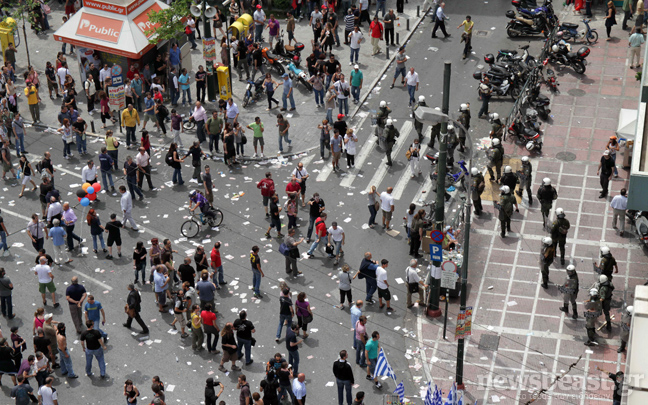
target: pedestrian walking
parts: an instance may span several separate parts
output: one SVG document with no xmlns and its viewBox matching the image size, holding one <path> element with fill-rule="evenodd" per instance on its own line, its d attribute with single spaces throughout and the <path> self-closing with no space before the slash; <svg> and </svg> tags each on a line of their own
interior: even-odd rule
<svg viewBox="0 0 648 405">
<path fill-rule="evenodd" d="M 538 189 L 536 196 L 539 201 L 541 206 L 541 210 L 543 217 L 543 228 L 547 226 L 547 222 L 549 218 L 549 213 L 552 207 L 553 201 L 557 199 L 558 196 L 555 187 L 552 186 L 550 178 L 547 177 L 542 179 L 542 185 Z"/>
<path fill-rule="evenodd" d="M 255 153 L 252 157 L 255 158 L 258 156 L 257 151 L 258 153 L 257 145 L 260 145 L 261 150 L 260 157 L 264 158 L 264 138 L 263 140 L 264 126 L 261 121 L 260 117 L 256 116 L 252 124 L 247 125 L 247 128 L 253 130 L 253 145 Z"/>
<path fill-rule="evenodd" d="M 419 83 L 419 75 L 415 71 L 414 67 L 411 67 L 405 78 L 409 95 L 409 108 L 416 102 L 415 96 L 415 92 L 418 91 Z"/>
<path fill-rule="evenodd" d="M 490 176 L 490 181 L 499 183 L 501 179 L 501 168 L 503 163 L 504 153 L 504 149 L 499 138 L 492 139 L 490 148 L 487 152 L 487 156 L 489 157 L 489 164 L 487 167 L 488 172 Z M 495 168 L 495 172 L 497 176 L 496 178 L 493 172 L 493 167 Z"/>
<path fill-rule="evenodd" d="M 250 259 L 251 267 L 253 275 L 252 286 L 253 284 L 254 297 L 258 299 L 262 299 L 263 298 L 260 292 L 261 279 L 266 276 L 265 275 L 261 267 L 261 263 L 259 255 L 259 247 L 255 245 L 252 248 L 250 255 Z"/>
<path fill-rule="evenodd" d="M 563 209 L 558 207 L 555 212 L 557 219 L 553 223 L 550 230 L 552 242 L 555 251 L 557 256 L 557 245 L 560 249 L 561 255 L 561 265 L 565 265 L 565 250 L 566 238 L 568 231 L 570 227 L 570 223 L 567 219 Z"/>
<path fill-rule="evenodd" d="M 252 335 L 255 331 L 255 328 L 252 322 L 247 319 L 247 312 L 243 309 L 239 314 L 239 319 L 235 320 L 232 327 L 236 330 L 237 348 L 238 352 L 236 357 L 243 360 L 243 348 L 245 348 L 245 365 L 248 366 L 252 364 L 253 360 L 251 356 L 252 341 L 256 342 Z"/>
<path fill-rule="evenodd" d="M 137 284 L 139 281 L 139 275 L 141 271 L 142 282 L 145 283 L 146 281 L 145 276 L 146 262 L 147 252 L 142 241 L 138 241 L 134 250 L 133 255 L 133 267 L 135 271 L 135 277 L 134 284 Z"/>
<path fill-rule="evenodd" d="M 316 236 L 316 240 L 312 244 L 307 253 L 309 258 L 314 258 L 314 251 L 316 250 L 323 238 L 327 237 L 327 228 L 325 223 L 327 216 L 326 212 L 321 212 L 320 214 L 314 222 Z M 311 207 L 311 215 L 314 213 Z M 332 254 L 332 247 L 331 252 Z"/>
<path fill-rule="evenodd" d="M 294 100 L 293 91 L 294 90 L 293 85 L 293 81 L 289 77 L 288 73 L 284 73 L 282 76 L 283 80 L 282 107 L 279 111 L 286 111 L 287 107 L 287 101 L 289 98 L 291 107 L 289 111 L 293 111 L 296 109 Z"/>
<path fill-rule="evenodd" d="M 299 373 L 297 378 L 293 379 L 292 386 L 292 392 L 294 400 L 294 405 L 304 405 L 306 400 L 306 392 L 307 394 L 305 379 L 305 373 Z M 293 371 L 293 374 L 297 374 L 296 371 Z"/>
<path fill-rule="evenodd" d="M 202 327 L 202 319 L 200 313 L 200 306 L 197 304 L 193 304 L 191 308 L 192 312 L 191 317 L 192 346 L 193 351 L 200 351 L 204 349 L 202 345 L 204 340 L 204 335 Z"/>
<path fill-rule="evenodd" d="M 351 325 L 352 330 L 356 331 L 356 324 L 362 315 L 362 309 L 364 304 L 362 300 L 358 299 L 353 306 L 350 307 L 350 311 Z M 357 350 L 357 341 L 354 333 L 353 340 L 353 348 Z M 353 278 L 355 278 L 355 274 L 354 276 Z"/>
<path fill-rule="evenodd" d="M 220 250 L 221 246 L 221 242 L 217 241 L 214 245 L 210 254 L 211 265 L 212 271 L 212 277 L 217 289 L 220 289 L 219 285 L 225 285 L 228 283 L 224 279 L 224 272 L 221 258 L 221 254 Z"/>
<path fill-rule="evenodd" d="M 107 251 L 104 241 L 103 234 L 105 232 L 105 228 L 102 226 L 98 216 L 94 209 L 90 209 L 86 217 L 86 223 L 90 226 L 90 230 L 93 240 L 93 252 L 97 254 L 98 250 L 97 238 L 99 240 L 104 253 L 108 252 Z"/>
<path fill-rule="evenodd" d="M 134 108 L 132 104 L 128 104 L 127 108 L 122 111 L 121 116 L 121 124 L 122 128 L 126 128 L 126 137 L 127 149 L 130 149 L 131 143 L 136 146 L 136 129 L 139 124 L 140 126 L 140 119 L 138 111 Z"/>
<path fill-rule="evenodd" d="M 74 276 L 71 280 L 71 285 L 66 288 L 66 298 L 69 304 L 70 315 L 71 315 L 77 334 L 80 334 L 83 330 L 83 308 L 84 302 L 87 296 L 87 292 L 84 286 L 79 284 L 78 277 Z"/>
<path fill-rule="evenodd" d="M 629 60 L 630 68 L 641 68 L 641 46 L 645 41 L 642 29 L 638 27 L 633 27 L 634 33 L 630 36 L 629 41 L 629 54 L 628 58 Z M 637 61 L 636 66 L 634 61 L 636 57 Z"/>
<path fill-rule="evenodd" d="M 298 245 L 304 241 L 304 238 L 302 237 L 298 240 L 295 239 L 295 227 L 289 228 L 286 236 L 283 243 L 286 247 L 288 251 L 285 255 L 285 267 L 286 273 L 295 277 L 303 273 L 297 269 L 297 260 L 300 256 Z M 293 203 L 291 204 L 295 205 L 294 198 L 292 198 Z"/>
<path fill-rule="evenodd" d="M 85 313 L 85 319 L 86 321 L 90 320 L 94 322 L 94 328 L 101 333 L 101 335 L 106 342 L 108 338 L 107 333 L 102 330 L 100 326 L 105 325 L 106 321 L 106 317 L 104 309 L 102 305 L 99 301 L 96 301 L 93 295 L 88 295 L 86 303 L 84 307 Z"/>
<path fill-rule="evenodd" d="M 132 324 L 133 319 L 135 319 L 142 329 L 142 333 L 141 331 L 140 334 L 148 334 L 149 330 L 141 318 L 139 313 L 141 312 L 141 297 L 139 292 L 133 284 L 128 285 L 129 294 L 127 298 L 127 302 L 126 306 L 125 311 L 128 316 L 127 322 L 123 323 L 123 326 L 130 329 Z"/>
<path fill-rule="evenodd" d="M 207 304 L 211 304 L 212 308 L 215 308 L 214 302 L 215 296 L 215 291 L 217 290 L 217 286 L 209 278 L 209 273 L 207 270 L 203 270 L 200 276 L 200 280 L 196 284 L 195 289 L 197 290 L 200 301 L 201 310 L 205 310 L 207 305 Z"/>
<path fill-rule="evenodd" d="M 66 328 L 65 323 L 61 322 L 57 326 L 57 345 L 60 361 L 60 365 L 61 373 L 68 378 L 76 379 L 79 376 L 74 373 L 72 361 L 70 354 L 68 350 L 66 332 Z"/>
<path fill-rule="evenodd" d="M 568 316 L 569 312 L 569 303 L 571 302 L 573 311 L 572 318 L 577 320 L 578 314 L 576 300 L 579 289 L 579 281 L 575 266 L 570 264 L 566 267 L 567 276 L 563 284 L 557 288 L 563 295 L 563 306 L 558 309 L 563 312 L 565 312 Z"/>
<path fill-rule="evenodd" d="M 378 262 L 372 259 L 372 255 L 370 252 L 366 252 L 362 261 L 361 262 L 358 272 L 354 276 L 354 278 L 365 279 L 366 285 L 366 296 L 365 301 L 368 305 L 372 305 L 376 302 L 373 299 L 373 295 L 377 289 L 377 284 L 376 271 L 378 267 Z"/>
<path fill-rule="evenodd" d="M 350 48 L 350 60 L 349 65 L 351 66 L 358 63 L 360 49 L 361 43 L 365 38 L 360 30 L 358 25 L 355 25 L 352 32 L 351 32 L 346 36 L 349 40 Z"/>
<path fill-rule="evenodd" d="M 39 104 L 41 100 L 39 96 L 39 90 L 30 79 L 25 81 L 26 86 L 24 90 L 24 93 L 27 98 L 29 108 L 33 123 L 40 123 L 40 108 Z M 54 88 L 56 91 L 56 97 L 59 98 L 58 90 L 55 86 Z M 49 88 L 51 98 L 51 87 L 50 90 Z M 48 75 L 48 81 L 50 80 Z"/>
<path fill-rule="evenodd" d="M 383 229 L 391 230 L 390 224 L 394 210 L 394 198 L 392 195 L 393 187 L 388 187 L 385 191 L 380 194 L 380 198 L 382 215 L 382 221 Z"/>
<path fill-rule="evenodd" d="M 373 19 L 373 20 L 370 24 L 369 28 L 371 32 L 372 56 L 374 56 L 381 52 L 380 45 L 380 41 L 384 40 L 383 39 L 384 29 L 383 24 L 379 21 L 377 13 L 376 14 Z M 384 8 L 383 11 L 384 14 Z"/>
<path fill-rule="evenodd" d="M 617 137 L 615 136 L 611 136 L 606 146 L 606 150 L 610 151 L 609 152 L 610 157 L 614 164 L 617 164 L 616 163 L 616 155 L 620 148 L 620 146 L 618 142 L 617 141 Z M 614 177 L 617 178 L 618 176 L 618 170 L 616 166 L 617 165 L 614 165 L 613 169 L 614 173 Z"/>
<path fill-rule="evenodd" d="M 391 297 L 391 293 L 389 289 L 389 284 L 387 280 L 387 268 L 389 263 L 387 259 L 381 259 L 381 266 L 377 267 L 376 272 L 376 279 L 378 292 L 379 304 L 379 308 L 381 309 L 386 306 L 383 303 L 383 298 L 385 299 L 387 307 L 386 309 L 388 313 L 392 312 L 393 310 L 390 305 Z"/>
<path fill-rule="evenodd" d="M 155 265 L 154 278 L 154 291 L 156 295 L 158 307 L 160 313 L 166 313 L 165 309 L 166 305 L 167 290 L 169 289 L 169 285 L 171 281 L 170 277 L 165 274 L 166 267 L 161 264 Z"/>
<path fill-rule="evenodd" d="M 344 394 L 346 391 L 346 399 L 347 405 L 352 405 L 352 387 L 355 383 L 352 369 L 347 360 L 348 355 L 346 349 L 339 352 L 339 358 L 333 363 L 333 373 L 335 377 L 338 391 L 338 405 L 343 405 Z"/>
<path fill-rule="evenodd" d="M 611 304 L 611 300 L 614 288 L 607 276 L 600 274 L 598 280 L 599 281 L 598 292 L 599 296 L 602 303 L 602 310 L 605 317 L 605 323 L 606 329 L 609 333 L 611 331 L 612 327 L 610 315 Z"/>
<path fill-rule="evenodd" d="M 46 291 L 49 291 L 51 293 L 52 301 L 54 308 L 58 308 L 60 306 L 56 301 L 56 295 L 55 297 L 56 288 L 53 281 L 54 276 L 49 265 L 47 265 L 47 258 L 43 256 L 39 260 L 39 265 L 34 267 L 34 272 L 38 279 L 39 285 L 39 290 L 41 294 L 44 306 L 48 305 L 47 304 L 46 295 Z"/>
<path fill-rule="evenodd" d="M 299 351 L 299 346 L 305 339 L 297 339 L 299 332 L 300 327 L 298 323 L 292 323 L 290 329 L 286 331 L 286 346 L 288 353 L 288 361 L 292 368 L 292 374 L 298 374 L 300 360 Z"/>
<path fill-rule="evenodd" d="M 238 348 L 236 342 L 234 335 L 234 328 L 232 323 L 226 323 L 220 333 L 221 337 L 221 345 L 223 350 L 223 354 L 221 360 L 219 368 L 220 371 L 225 373 L 228 371 L 224 366 L 224 364 L 231 361 L 232 364 L 231 369 L 233 371 L 241 371 L 241 368 L 236 366 Z"/>
<path fill-rule="evenodd" d="M 583 344 L 587 346 L 598 345 L 597 338 L 598 336 L 596 332 L 596 321 L 602 313 L 602 301 L 596 288 L 592 288 L 589 292 L 589 299 L 584 302 L 585 313 L 584 314 L 586 322 L 586 328 L 588 340 Z"/>
<path fill-rule="evenodd" d="M 60 219 L 52 219 L 52 227 L 49 233 L 53 244 L 54 250 L 55 264 L 61 265 L 65 259 L 65 264 L 71 263 L 73 261 L 65 249 L 65 242 L 67 235 L 64 229 L 60 225 Z"/>
<path fill-rule="evenodd" d="M 511 195 L 511 189 L 507 186 L 503 186 L 500 188 L 499 217 L 501 230 L 500 234 L 503 239 L 506 235 L 506 232 L 511 232 L 510 223 L 511 225 L 511 217 L 513 212 L 513 208 L 516 203 L 515 197 Z"/>
<path fill-rule="evenodd" d="M 181 334 L 181 338 L 186 338 L 190 335 L 186 333 L 186 326 L 187 322 L 185 312 L 191 312 L 187 307 L 187 303 L 184 294 L 184 290 L 179 290 L 174 300 L 174 320 L 169 324 L 176 330 L 180 329 Z M 177 323 L 180 326 L 176 326 Z"/>
<path fill-rule="evenodd" d="M 345 296 L 350 308 L 352 305 L 352 294 L 351 285 L 353 278 L 350 273 L 350 268 L 348 264 L 344 264 L 338 274 L 339 283 L 340 303 L 339 308 L 344 309 Z"/>
<path fill-rule="evenodd" d="M 365 346 L 365 353 L 367 365 L 367 374 L 366 379 L 374 382 L 376 388 L 381 389 L 382 385 L 378 380 L 378 376 L 375 374 L 378 355 L 380 351 L 380 344 L 379 342 L 380 336 L 378 332 L 374 331 L 371 336 L 371 340 L 368 341 Z"/>
<path fill-rule="evenodd" d="M 218 354 L 222 351 L 217 350 L 217 346 L 219 338 L 220 329 L 217 324 L 216 319 L 216 314 L 212 310 L 212 303 L 207 303 L 204 308 L 200 313 L 201 320 L 204 332 L 207 338 L 207 349 L 210 354 Z"/>
<path fill-rule="evenodd" d="M 270 219 L 270 225 L 265 235 L 266 238 L 271 239 L 270 231 L 274 228 L 278 229 L 277 230 L 277 237 L 281 239 L 284 235 L 281 232 L 281 220 L 279 214 L 283 209 L 278 203 L 278 197 L 275 193 L 271 198 L 269 203 Z"/>
<path fill-rule="evenodd" d="M 13 313 L 12 296 L 12 291 L 14 287 L 9 277 L 6 276 L 6 272 L 4 268 L 0 266 L 0 304 L 2 315 L 10 320 L 14 318 L 15 314 Z"/>
<path fill-rule="evenodd" d="M 617 219 L 620 218 L 620 236 L 623 237 L 625 228 L 625 221 L 627 206 L 627 190 L 624 188 L 622 188 L 619 195 L 615 196 L 611 201 L 610 206 L 613 210 L 613 219 L 612 224 L 613 228 L 617 229 Z"/>
<path fill-rule="evenodd" d="M 124 228 L 124 225 L 117 218 L 116 214 L 114 213 L 110 215 L 110 221 L 107 222 L 105 228 L 105 232 L 108 233 L 107 243 L 108 249 L 108 254 L 105 258 L 109 260 L 113 259 L 113 254 L 112 248 L 113 244 L 116 244 L 118 257 L 122 258 L 121 249 L 122 242 L 121 235 L 121 228 Z"/>
<path fill-rule="evenodd" d="M 193 180 L 197 180 L 198 184 L 202 184 L 201 169 L 201 158 L 206 158 L 206 154 L 201 149 L 199 141 L 194 141 L 192 145 L 189 149 L 187 153 L 183 158 L 183 160 L 191 155 L 191 160 L 193 169 L 192 178 Z"/>
<path fill-rule="evenodd" d="M 295 304 L 295 313 L 297 317 L 298 321 L 298 326 L 302 329 L 304 340 L 310 335 L 307 332 L 308 325 L 313 321 L 313 314 L 311 309 L 310 304 L 306 299 L 306 292 L 300 292 L 297 297 Z M 297 335 L 299 335 L 299 331 L 296 331 Z"/>
<path fill-rule="evenodd" d="M 335 258 L 334 265 L 336 265 L 339 263 L 340 257 L 344 255 L 342 248 L 345 242 L 345 235 L 344 231 L 342 227 L 338 226 L 337 222 L 333 221 L 327 231 L 328 237 L 327 246 L 334 247 L 334 253 L 329 254 L 328 258 Z"/>
<path fill-rule="evenodd" d="M 79 339 L 80 339 L 82 348 L 86 355 L 86 364 L 85 371 L 87 376 L 92 376 L 92 361 L 93 357 L 97 359 L 100 371 L 100 376 L 103 380 L 107 377 L 106 372 L 106 367 L 104 357 L 104 352 L 107 348 L 100 332 L 94 329 L 94 321 L 88 320 L 86 323 L 87 330 L 82 333 Z"/>
<path fill-rule="evenodd" d="M 465 19 L 457 28 L 458 29 L 462 27 L 465 29 L 461 36 L 461 42 L 465 43 L 463 51 L 463 55 L 462 59 L 466 59 L 472 49 L 471 43 L 472 37 L 472 33 L 474 25 L 470 15 L 467 15 Z"/>
<path fill-rule="evenodd" d="M 287 327 L 287 331 L 291 327 L 292 323 L 292 319 L 294 315 L 293 305 L 292 300 L 290 296 L 290 288 L 286 286 L 281 292 L 279 299 L 280 304 L 279 313 L 279 322 L 276 335 L 275 340 L 278 344 L 284 325 Z"/>
<path fill-rule="evenodd" d="M 74 240 L 78 240 L 80 248 L 82 243 L 83 242 L 81 238 L 73 232 L 76 224 L 77 218 L 69 203 L 65 202 L 63 205 L 63 213 L 62 218 L 65 228 L 65 233 L 67 236 L 67 250 L 71 252 L 74 248 Z"/>
<path fill-rule="evenodd" d="M 126 178 L 129 189 L 129 194 L 131 197 L 131 206 L 132 204 L 132 197 L 137 193 L 141 202 L 144 198 L 140 189 L 137 185 L 138 181 L 138 176 L 140 176 L 140 172 L 137 164 L 133 160 L 132 156 L 128 155 L 124 164 L 123 172 Z M 120 189 L 124 186 L 120 186 Z"/>
<path fill-rule="evenodd" d="M 434 27 L 432 31 L 432 38 L 437 38 L 436 33 L 439 27 L 444 35 L 444 38 L 448 38 L 450 35 L 446 32 L 445 23 L 445 19 L 449 19 L 444 12 L 445 2 L 440 3 L 435 12 L 436 18 Z"/>
</svg>

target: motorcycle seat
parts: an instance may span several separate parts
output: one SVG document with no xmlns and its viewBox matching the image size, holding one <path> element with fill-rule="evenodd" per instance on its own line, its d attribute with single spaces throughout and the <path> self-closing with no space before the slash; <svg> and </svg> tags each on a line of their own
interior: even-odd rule
<svg viewBox="0 0 648 405">
<path fill-rule="evenodd" d="M 265 78 L 263 77 L 259 78 L 254 82 L 254 83 L 256 87 L 262 87 L 265 80 Z"/>
<path fill-rule="evenodd" d="M 287 52 L 293 52 L 295 49 L 295 47 L 290 45 L 285 45 L 284 47 Z"/>
<path fill-rule="evenodd" d="M 547 103 L 549 102 L 549 98 L 546 96 L 541 94 L 537 96 L 537 101 L 541 103 Z"/>
<path fill-rule="evenodd" d="M 515 50 L 502 49 L 501 51 L 500 49 L 500 53 L 506 54 L 510 54 L 513 55 L 517 54 L 517 51 Z"/>
<path fill-rule="evenodd" d="M 639 232 L 643 235 L 648 234 L 648 227 L 645 223 L 641 223 L 639 227 Z"/>
<path fill-rule="evenodd" d="M 562 24 L 562 28 L 569 29 L 576 29 L 578 28 L 578 24 L 565 22 L 565 23 Z"/>
<path fill-rule="evenodd" d="M 266 54 L 269 60 L 270 59 L 278 59 L 278 56 L 274 53 L 270 51 L 267 51 Z"/>
<path fill-rule="evenodd" d="M 525 46 L 521 46 L 520 49 L 525 50 L 529 49 L 529 45 L 523 45 Z"/>
<path fill-rule="evenodd" d="M 570 59 L 574 59 L 578 57 L 577 53 L 575 52 L 568 52 L 567 54 L 567 58 Z"/>
</svg>

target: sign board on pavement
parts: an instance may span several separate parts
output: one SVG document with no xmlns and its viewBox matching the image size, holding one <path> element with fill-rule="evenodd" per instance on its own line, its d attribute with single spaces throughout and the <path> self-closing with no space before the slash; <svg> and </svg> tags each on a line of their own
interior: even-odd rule
<svg viewBox="0 0 648 405">
<path fill-rule="evenodd" d="M 431 259 L 433 261 L 441 261 L 443 260 L 442 249 L 442 245 L 438 244 L 430 244 L 429 247 Z"/>
<path fill-rule="evenodd" d="M 456 282 L 458 276 L 457 271 L 457 267 L 455 263 L 449 260 L 442 263 L 441 270 L 442 270 L 441 275 L 441 288 L 453 289 L 455 288 Z"/>
<path fill-rule="evenodd" d="M 108 87 L 109 104 L 112 110 L 117 110 L 119 111 L 125 108 L 125 91 L 123 83 L 122 85 Z"/>
</svg>

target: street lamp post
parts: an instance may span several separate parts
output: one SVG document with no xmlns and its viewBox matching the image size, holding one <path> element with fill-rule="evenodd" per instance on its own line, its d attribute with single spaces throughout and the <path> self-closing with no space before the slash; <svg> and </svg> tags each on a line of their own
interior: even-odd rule
<svg viewBox="0 0 648 405">
<path fill-rule="evenodd" d="M 207 39 L 212 37 L 211 25 L 209 20 L 216 15 L 216 9 L 207 4 L 206 0 L 203 0 L 200 6 L 192 5 L 190 9 L 191 14 L 195 17 L 203 19 L 203 38 Z M 214 100 L 216 97 L 216 82 L 215 73 L 213 67 L 213 61 L 204 60 L 208 66 L 207 69 L 206 84 L 208 97 L 208 100 Z"/>
</svg>

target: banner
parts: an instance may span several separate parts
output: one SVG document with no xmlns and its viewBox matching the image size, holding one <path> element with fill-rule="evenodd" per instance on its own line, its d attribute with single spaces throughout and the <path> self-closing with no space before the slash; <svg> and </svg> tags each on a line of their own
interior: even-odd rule
<svg viewBox="0 0 648 405">
<path fill-rule="evenodd" d="M 108 87 L 109 104 L 112 110 L 116 110 L 120 111 L 125 108 L 125 92 L 124 85 L 117 86 L 112 86 Z"/>
<path fill-rule="evenodd" d="M 455 335 L 455 340 L 462 339 L 471 336 L 472 322 L 472 315 L 473 307 L 471 306 L 465 309 L 460 311 L 458 315 L 457 320 Z"/>
<path fill-rule="evenodd" d="M 216 40 L 213 38 L 203 38 L 203 58 L 207 61 L 212 61 L 216 60 Z"/>
<path fill-rule="evenodd" d="M 464 324 L 464 337 L 471 336 L 472 322 L 472 317 L 473 307 L 471 306 L 466 308 L 466 312 Z"/>
</svg>

